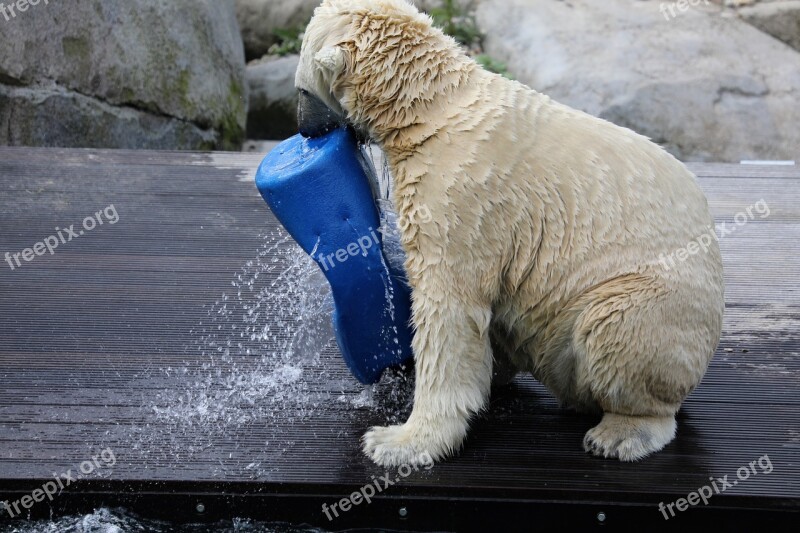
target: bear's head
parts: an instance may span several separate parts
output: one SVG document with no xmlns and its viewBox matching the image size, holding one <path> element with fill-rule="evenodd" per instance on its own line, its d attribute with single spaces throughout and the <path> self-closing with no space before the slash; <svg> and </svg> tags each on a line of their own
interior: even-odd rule
<svg viewBox="0 0 800 533">
<path fill-rule="evenodd" d="M 475 66 L 452 38 L 433 26 L 431 18 L 421 13 L 406 0 L 326 0 L 317 8 L 305 34 L 295 84 L 300 93 L 298 116 L 301 133 L 311 137 L 319 136 L 346 122 L 353 126 L 360 134 L 380 142 L 393 133 L 422 122 L 432 111 L 431 107 L 438 97 L 459 86 Z"/>
</svg>

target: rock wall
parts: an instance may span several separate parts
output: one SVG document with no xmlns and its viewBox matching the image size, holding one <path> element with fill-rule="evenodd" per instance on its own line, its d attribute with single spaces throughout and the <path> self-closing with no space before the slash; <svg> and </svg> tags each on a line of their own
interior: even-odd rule
<svg viewBox="0 0 800 533">
<path fill-rule="evenodd" d="M 249 139 L 284 139 L 298 133 L 297 114 L 298 95 L 295 86 L 295 76 L 299 61 L 299 56 L 291 55 L 284 57 L 265 56 L 262 60 L 250 62 L 247 67 L 247 80 L 250 96 L 247 134 Z"/>
<path fill-rule="evenodd" d="M 240 26 L 248 60 L 257 59 L 267 54 L 271 45 L 277 42 L 276 29 L 283 29 L 304 25 L 311 17 L 315 8 L 320 4 L 322 0 L 236 0 L 237 16 Z"/>
<path fill-rule="evenodd" d="M 746 7 L 738 12 L 744 20 L 764 32 L 785 43 L 796 50 L 800 51 L 800 0 L 784 0 L 775 2 L 763 3 Z"/>
<path fill-rule="evenodd" d="M 479 25 L 486 34 L 485 49 L 492 56 L 507 63 L 510 71 L 522 82 L 566 104 L 630 128 L 657 141 L 682 160 L 738 162 L 742 159 L 800 159 L 800 54 L 716 5 L 699 2 L 685 10 L 662 8 L 674 3 L 657 1 L 609 0 L 598 2 L 591 0 L 481 0 L 477 13 Z"/>
<path fill-rule="evenodd" d="M 321 0 L 95 0 L 42 0 L 23 12 L 0 11 L 0 144 L 169 149 L 238 149 L 244 137 L 282 139 L 296 132 L 294 76 L 298 57 L 262 57 L 277 40 L 276 31 L 305 24 Z M 800 159 L 800 0 L 688 0 L 684 2 L 656 0 L 456 0 L 459 5 L 472 10 L 485 36 L 482 50 L 503 63 L 518 80 L 565 103 L 648 135 L 683 160 Z M 424 9 L 441 6 L 443 0 L 413 0 Z M 250 62 L 245 70 L 245 50 Z"/>
<path fill-rule="evenodd" d="M 244 137 L 247 104 L 244 55 L 233 0 L 136 0 L 63 0 L 31 6 L 6 20 L 0 16 L 0 144 L 39 146 L 186 149 L 239 149 Z"/>
</svg>

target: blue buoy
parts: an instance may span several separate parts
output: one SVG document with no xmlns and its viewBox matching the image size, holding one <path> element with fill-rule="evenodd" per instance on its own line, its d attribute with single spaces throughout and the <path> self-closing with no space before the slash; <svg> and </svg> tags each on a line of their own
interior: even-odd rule
<svg viewBox="0 0 800 533">
<path fill-rule="evenodd" d="M 331 287 L 335 306 L 333 320 L 338 345 L 347 365 L 355 377 L 364 384 L 375 383 L 386 369 L 403 363 L 411 358 L 410 290 L 404 281 L 404 272 L 397 272 L 387 261 L 383 251 L 383 237 L 380 232 L 380 216 L 367 173 L 368 167 L 353 133 L 348 128 L 339 128 L 321 137 L 311 139 L 298 135 L 282 143 L 266 156 L 257 172 L 256 183 L 262 196 L 278 219 L 303 249 L 321 268 Z"/>
</svg>

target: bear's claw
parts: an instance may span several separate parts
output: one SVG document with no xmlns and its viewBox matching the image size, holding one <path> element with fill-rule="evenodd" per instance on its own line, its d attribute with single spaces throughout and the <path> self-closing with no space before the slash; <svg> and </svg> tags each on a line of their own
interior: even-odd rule
<svg viewBox="0 0 800 533">
<path fill-rule="evenodd" d="M 583 440 L 583 446 L 585 451 L 599 457 L 610 458 L 616 458 L 625 462 L 636 461 L 660 450 L 674 438 L 676 426 L 674 416 L 660 417 L 642 417 L 619 415 L 606 413 L 598 425 L 587 432 Z"/>
</svg>

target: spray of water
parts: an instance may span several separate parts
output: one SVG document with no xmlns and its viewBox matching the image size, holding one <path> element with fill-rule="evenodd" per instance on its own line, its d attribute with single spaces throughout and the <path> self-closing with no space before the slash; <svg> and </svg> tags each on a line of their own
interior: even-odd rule
<svg viewBox="0 0 800 533">
<path fill-rule="evenodd" d="M 278 523 L 266 523 L 237 518 L 212 524 L 189 524 L 181 525 L 143 518 L 125 510 L 101 508 L 90 514 L 63 517 L 56 520 L 47 520 L 19 522 L 5 526 L 0 525 L 0 533 L 132 533 L 137 532 L 157 533 L 161 532 L 182 533 L 325 533 L 321 529 Z"/>
<path fill-rule="evenodd" d="M 413 382 L 406 372 L 388 371 L 377 385 L 364 387 L 348 374 L 337 354 L 331 320 L 333 305 L 329 286 L 319 268 L 281 228 L 264 236 L 263 244 L 254 259 L 246 262 L 231 282 L 231 289 L 208 308 L 207 319 L 191 332 L 196 342 L 186 350 L 198 351 L 202 365 L 160 369 L 152 378 L 165 377 L 169 384 L 153 397 L 142 397 L 154 425 L 140 426 L 133 447 L 149 457 L 169 455 L 172 460 L 185 459 L 218 443 L 220 438 L 249 425 L 273 426 L 278 435 L 285 426 L 324 416 L 334 402 L 347 406 L 338 416 L 350 416 L 363 411 L 378 413 L 390 423 L 401 422 L 410 410 Z M 294 443 L 279 440 L 270 444 L 270 450 L 280 452 Z M 169 435 L 169 450 L 159 450 L 156 441 L 163 447 L 164 434 Z M 174 374 L 179 375 L 182 388 L 175 390 Z M 255 463 L 253 475 L 257 477 L 260 473 Z M 157 435 L 151 428 L 159 428 Z"/>
</svg>

